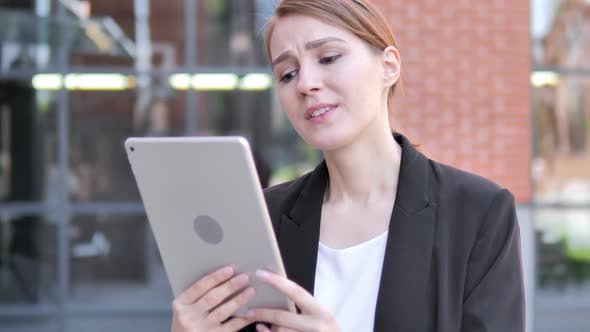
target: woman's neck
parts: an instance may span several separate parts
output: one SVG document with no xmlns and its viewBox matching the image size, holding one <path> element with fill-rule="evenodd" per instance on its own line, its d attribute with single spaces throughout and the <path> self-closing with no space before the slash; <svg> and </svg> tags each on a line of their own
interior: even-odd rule
<svg viewBox="0 0 590 332">
<path fill-rule="evenodd" d="M 354 141 L 354 143 L 333 151 L 323 152 L 329 172 L 329 185 L 326 195 L 326 203 L 353 203 L 367 205 L 384 197 L 391 197 L 396 194 L 401 158 L 401 148 L 392 136 L 388 126 L 377 130 L 366 130 L 364 135 Z"/>
</svg>

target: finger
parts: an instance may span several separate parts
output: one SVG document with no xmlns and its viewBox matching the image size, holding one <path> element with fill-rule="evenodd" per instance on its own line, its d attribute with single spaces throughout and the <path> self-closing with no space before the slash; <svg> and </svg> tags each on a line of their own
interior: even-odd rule
<svg viewBox="0 0 590 332">
<path fill-rule="evenodd" d="M 325 310 L 316 300 L 316 299 L 303 288 L 292 281 L 284 277 L 274 273 L 263 270 L 257 270 L 256 273 L 257 278 L 275 288 L 287 296 L 304 312 L 312 312 L 324 315 L 326 314 Z"/>
<path fill-rule="evenodd" d="M 236 276 L 219 286 L 209 291 L 196 302 L 193 306 L 194 310 L 193 311 L 196 316 L 211 311 L 219 305 L 241 289 L 245 288 L 249 283 L 249 278 L 247 274 L 243 273 Z M 221 322 L 223 320 L 219 320 L 217 323 Z"/>
<path fill-rule="evenodd" d="M 229 331 L 233 332 L 236 331 L 240 330 L 250 324 L 254 323 L 254 320 L 253 320 L 246 318 L 235 317 L 223 324 L 220 330 L 224 332 Z"/>
<path fill-rule="evenodd" d="M 211 289 L 216 286 L 228 280 L 235 273 L 235 269 L 231 266 L 227 266 L 222 268 L 207 275 L 196 282 L 180 294 L 175 301 L 180 304 L 189 305 L 195 303 L 199 299 Z"/>
<path fill-rule="evenodd" d="M 271 331 L 274 332 L 297 332 L 297 331 L 290 329 L 282 327 L 279 327 L 275 325 L 275 326 L 272 327 Z"/>
<path fill-rule="evenodd" d="M 301 315 L 291 312 L 283 310 L 271 309 L 254 309 L 247 312 L 247 317 L 255 320 L 256 321 L 264 322 L 281 327 L 300 331 L 306 331 L 313 330 L 314 324 L 313 320 L 309 316 Z"/>
<path fill-rule="evenodd" d="M 269 328 L 262 324 L 257 324 L 256 327 L 256 331 L 259 332 L 271 332 L 271 330 Z"/>
<path fill-rule="evenodd" d="M 216 308 L 207 316 L 207 320 L 214 325 L 224 321 L 230 317 L 235 314 L 235 312 L 250 301 L 254 297 L 255 293 L 254 288 L 250 287 L 245 290 L 229 301 L 220 306 Z"/>
</svg>

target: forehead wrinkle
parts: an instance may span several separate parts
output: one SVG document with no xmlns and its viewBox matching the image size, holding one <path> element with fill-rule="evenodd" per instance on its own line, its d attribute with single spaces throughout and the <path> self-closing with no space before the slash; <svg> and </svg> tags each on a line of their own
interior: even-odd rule
<svg viewBox="0 0 590 332">
<path fill-rule="evenodd" d="M 327 37 L 305 43 L 304 47 L 305 47 L 306 50 L 310 50 L 316 48 L 317 48 L 327 43 L 334 42 L 344 42 L 346 41 L 342 39 L 337 37 Z M 274 60 L 273 59 L 272 66 L 273 68 L 278 64 L 293 56 L 293 53 L 290 51 L 285 51 Z"/>
</svg>

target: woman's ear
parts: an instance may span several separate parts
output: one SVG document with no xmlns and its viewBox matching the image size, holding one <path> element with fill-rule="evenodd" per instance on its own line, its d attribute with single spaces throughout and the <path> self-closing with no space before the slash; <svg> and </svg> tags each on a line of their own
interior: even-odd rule
<svg viewBox="0 0 590 332">
<path fill-rule="evenodd" d="M 382 59 L 384 79 L 387 86 L 392 86 L 399 80 L 401 72 L 401 60 L 400 55 L 397 49 L 393 46 L 387 46 L 382 52 Z"/>
</svg>

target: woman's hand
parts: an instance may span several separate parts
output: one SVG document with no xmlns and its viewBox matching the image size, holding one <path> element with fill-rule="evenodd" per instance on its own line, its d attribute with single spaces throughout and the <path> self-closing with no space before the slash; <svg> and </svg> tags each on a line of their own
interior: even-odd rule
<svg viewBox="0 0 590 332">
<path fill-rule="evenodd" d="M 290 280 L 277 274 L 261 270 L 258 270 L 255 275 L 263 282 L 275 288 L 290 298 L 301 310 L 301 314 L 291 312 L 283 310 L 269 309 L 253 309 L 248 312 L 248 317 L 256 321 L 272 323 L 272 331 L 298 331 L 303 332 L 312 331 L 335 332 L 340 330 L 333 316 L 310 294 L 306 290 Z M 256 324 L 257 331 L 262 332 L 271 332 L 268 328 L 262 324 Z"/>
<path fill-rule="evenodd" d="M 249 285 L 249 278 L 247 274 L 236 275 L 233 267 L 229 266 L 220 269 L 202 278 L 175 298 L 172 305 L 173 313 L 172 332 L 229 331 L 236 331 L 254 322 L 254 320 L 241 318 L 230 318 L 240 308 L 251 300 L 254 295 L 254 289 L 250 286 L 228 302 L 222 303 L 231 295 Z"/>
</svg>

